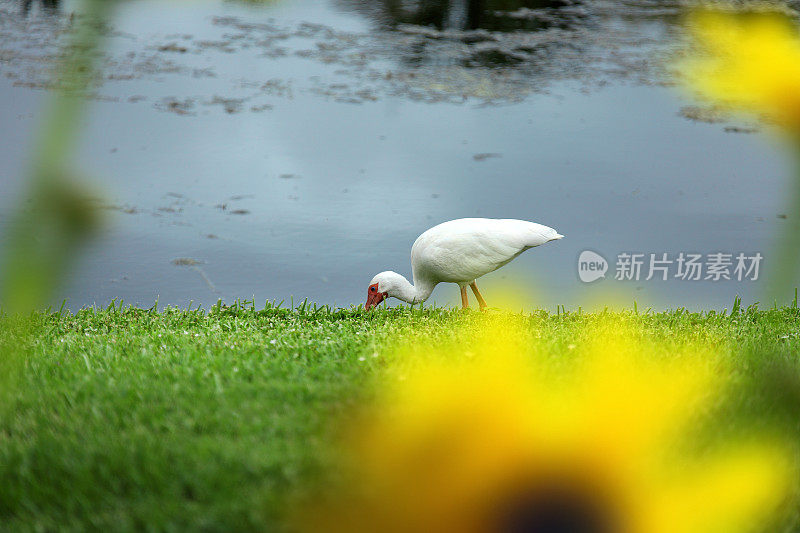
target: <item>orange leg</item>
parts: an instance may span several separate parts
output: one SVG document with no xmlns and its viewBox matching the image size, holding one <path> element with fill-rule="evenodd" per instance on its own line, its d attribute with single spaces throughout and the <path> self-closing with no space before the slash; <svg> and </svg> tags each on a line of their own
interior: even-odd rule
<svg viewBox="0 0 800 533">
<path fill-rule="evenodd" d="M 462 308 L 464 309 L 468 309 L 469 307 L 467 291 L 467 287 L 465 286 L 461 286 L 460 288 L 462 304 Z"/>
<path fill-rule="evenodd" d="M 477 287 L 476 282 L 473 281 L 470 286 L 478 301 L 481 310 L 486 310 L 487 305 Z M 464 290 L 465 293 L 465 287 Z M 462 296 L 463 299 L 463 293 Z"/>
</svg>

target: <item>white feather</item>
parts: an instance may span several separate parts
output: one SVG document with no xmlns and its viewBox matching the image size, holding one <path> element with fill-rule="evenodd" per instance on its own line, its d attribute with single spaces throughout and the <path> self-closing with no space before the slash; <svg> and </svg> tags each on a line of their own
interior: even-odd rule
<svg viewBox="0 0 800 533">
<path fill-rule="evenodd" d="M 510 219 L 465 218 L 449 221 L 438 225 L 421 234 L 412 247 L 411 256 L 412 270 L 415 281 L 421 279 L 440 282 L 468 283 L 503 266 L 528 249 L 563 237 L 552 228 L 532 222 Z"/>
</svg>

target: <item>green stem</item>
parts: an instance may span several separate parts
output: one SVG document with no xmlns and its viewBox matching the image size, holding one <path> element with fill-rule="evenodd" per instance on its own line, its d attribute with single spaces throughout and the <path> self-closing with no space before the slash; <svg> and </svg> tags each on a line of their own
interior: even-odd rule
<svg viewBox="0 0 800 533">
<path fill-rule="evenodd" d="M 53 74 L 55 90 L 47 106 L 40 132 L 32 150 L 32 163 L 29 169 L 29 190 L 9 228 L 8 246 L 4 256 L 1 302 L 3 309 L 10 313 L 24 312 L 44 304 L 51 295 L 77 250 L 97 224 L 96 202 L 92 202 L 87 188 L 76 179 L 71 160 L 80 140 L 80 121 L 85 112 L 87 93 L 96 79 L 96 63 L 101 50 L 102 30 L 116 2 L 112 0 L 84 0 L 77 8 L 81 14 Z"/>
</svg>

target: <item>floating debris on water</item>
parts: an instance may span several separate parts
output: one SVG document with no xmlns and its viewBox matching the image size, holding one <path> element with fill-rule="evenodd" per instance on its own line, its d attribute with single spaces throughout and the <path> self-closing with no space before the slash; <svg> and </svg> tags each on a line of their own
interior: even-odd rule
<svg viewBox="0 0 800 533">
<path fill-rule="evenodd" d="M 749 134 L 758 133 L 760 130 L 756 127 L 748 127 L 730 126 L 726 126 L 724 129 L 725 132 L 730 133 L 734 133 Z"/>
<path fill-rule="evenodd" d="M 168 44 L 162 45 L 157 48 L 158 51 L 163 52 L 172 52 L 185 53 L 189 50 L 184 46 L 179 45 L 173 42 Z"/>
<path fill-rule="evenodd" d="M 196 114 L 192 110 L 194 107 L 194 101 L 190 98 L 182 100 L 172 97 L 168 97 L 155 104 L 156 109 L 175 113 L 179 115 L 192 115 Z"/>
<path fill-rule="evenodd" d="M 176 258 L 171 261 L 172 264 L 178 266 L 194 266 L 199 265 L 204 263 L 203 261 L 199 261 L 192 258 L 181 257 L 183 258 Z"/>
<path fill-rule="evenodd" d="M 109 204 L 103 204 L 99 207 L 106 210 L 117 211 L 127 214 L 137 214 L 141 211 L 134 206 L 127 205 Z"/>
<path fill-rule="evenodd" d="M 487 159 L 493 158 L 497 158 L 502 157 L 502 154 L 496 153 L 481 153 L 473 155 L 473 159 L 476 161 L 483 161 Z"/>
<path fill-rule="evenodd" d="M 172 264 L 178 266 L 188 266 L 198 272 L 201 277 L 211 291 L 213 293 L 218 294 L 219 292 L 214 284 L 199 265 L 204 263 L 204 262 L 189 258 L 176 258 L 171 261 Z"/>
<path fill-rule="evenodd" d="M 678 114 L 683 117 L 698 122 L 702 122 L 711 124 L 722 123 L 728 121 L 728 115 L 722 110 L 711 107 L 689 106 L 684 106 L 679 110 Z"/>
<path fill-rule="evenodd" d="M 215 95 L 212 100 L 204 105 L 221 105 L 227 114 L 231 114 L 241 112 L 246 99 L 242 98 L 225 98 L 218 95 Z"/>
</svg>

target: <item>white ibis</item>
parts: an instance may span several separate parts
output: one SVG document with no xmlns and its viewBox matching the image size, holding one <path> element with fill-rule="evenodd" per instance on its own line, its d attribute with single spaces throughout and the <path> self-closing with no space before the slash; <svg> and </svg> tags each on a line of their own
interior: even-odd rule
<svg viewBox="0 0 800 533">
<path fill-rule="evenodd" d="M 468 308 L 467 285 L 471 287 L 482 310 L 486 304 L 476 285 L 476 279 L 505 265 L 526 250 L 563 237 L 554 229 L 537 223 L 510 219 L 463 218 L 442 223 L 429 229 L 417 238 L 412 247 L 411 254 L 413 285 L 403 276 L 393 271 L 380 272 L 372 280 L 368 289 L 368 298 L 364 308 L 370 309 L 391 296 L 412 304 L 425 302 L 439 282 L 457 283 L 460 288 L 463 308 Z"/>
</svg>

